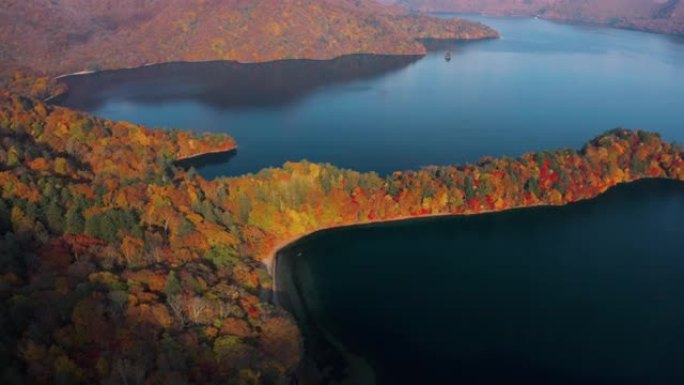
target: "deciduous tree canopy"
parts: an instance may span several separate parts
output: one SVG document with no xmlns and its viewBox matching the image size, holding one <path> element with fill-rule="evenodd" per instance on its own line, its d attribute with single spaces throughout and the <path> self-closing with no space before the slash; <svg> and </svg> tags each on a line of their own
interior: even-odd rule
<svg viewBox="0 0 684 385">
<path fill-rule="evenodd" d="M 174 161 L 188 156 L 234 148 L 230 137 L 152 130 L 134 124 L 108 121 L 4 92 L 0 97 L 0 256 L 0 324 L 4 329 L 0 359 L 7 364 L 0 375 L 4 383 L 141 383 L 150 384 L 189 383 L 283 383 L 300 356 L 300 337 L 292 319 L 268 302 L 272 283 L 262 263 L 282 242 L 322 228 L 436 214 L 469 214 L 546 204 L 559 205 L 591 198 L 617 184 L 650 177 L 684 180 L 683 148 L 664 142 L 657 134 L 617 129 L 595 138 L 578 151 L 568 149 L 523 155 L 519 158 L 484 159 L 476 164 L 395 173 L 387 177 L 341 169 L 331 165 L 299 162 L 245 176 L 208 181 L 176 166 Z"/>
</svg>

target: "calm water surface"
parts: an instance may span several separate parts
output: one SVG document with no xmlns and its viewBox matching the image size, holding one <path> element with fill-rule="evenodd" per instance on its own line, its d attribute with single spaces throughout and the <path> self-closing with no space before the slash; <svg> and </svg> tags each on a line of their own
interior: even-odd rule
<svg viewBox="0 0 684 385">
<path fill-rule="evenodd" d="M 532 19 L 478 18 L 502 32 L 503 39 L 434 47 L 434 52 L 424 58 L 355 56 L 329 62 L 295 61 L 250 65 L 225 63 L 173 64 L 69 78 L 71 93 L 62 103 L 107 117 L 155 126 L 227 132 L 236 138 L 240 146 L 236 157 L 201 165 L 200 172 L 207 177 L 255 172 L 265 167 L 282 165 L 285 161 L 306 159 L 364 171 L 375 170 L 382 174 L 397 170 L 474 161 L 485 155 L 518 155 L 526 151 L 579 146 L 602 131 L 619 126 L 660 131 L 667 140 L 684 141 L 682 122 L 684 107 L 684 41 L 669 37 L 629 31 L 573 26 Z M 452 51 L 451 63 L 444 60 L 445 51 Z"/>
<path fill-rule="evenodd" d="M 282 302 L 296 313 L 306 335 L 310 359 L 334 367 L 334 377 L 351 368 L 364 374 L 355 378 L 356 383 L 375 377 L 380 384 L 651 384 L 684 384 L 684 184 L 650 181 L 620 188 L 594 201 L 564 207 L 526 210 L 479 216 L 400 223 L 325 232 L 291 246 L 280 258 L 278 273 Z M 68 78 L 72 90 L 62 103 L 104 116 L 149 125 L 231 133 L 240 145 L 236 155 L 197 164 L 205 177 L 241 174 L 304 159 L 384 174 L 396 170 L 473 161 L 485 155 L 518 155 L 526 151 L 575 146 L 616 125 L 658 131 L 668 140 L 684 141 L 684 41 L 645 33 L 557 24 L 541 20 L 478 18 L 502 32 L 502 40 L 436 45 L 427 57 L 351 56 L 328 62 L 290 61 L 251 65 L 228 63 L 172 64 Z M 367 362 L 375 375 L 348 363 Z M 452 51 L 452 61 L 443 60 L 446 51 Z"/>
<path fill-rule="evenodd" d="M 684 383 L 684 201 L 683 182 L 648 181 L 620 187 L 595 200 L 558 208 L 527 209 L 488 215 L 422 220 L 334 230 L 316 234 L 282 251 L 277 262 L 281 302 L 293 311 L 304 328 L 313 358 L 327 364 L 342 359 L 325 346 L 336 343 L 367 361 L 374 368 L 378 384 L 514 384 L 541 385 L 632 384 L 671 385 Z M 357 377 L 352 383 L 367 383 Z"/>
</svg>

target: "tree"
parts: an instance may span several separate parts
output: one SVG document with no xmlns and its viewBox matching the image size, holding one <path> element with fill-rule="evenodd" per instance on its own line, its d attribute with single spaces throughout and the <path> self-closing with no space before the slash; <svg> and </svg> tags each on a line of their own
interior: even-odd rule
<svg viewBox="0 0 684 385">
<path fill-rule="evenodd" d="M 205 259 L 211 261 L 215 266 L 219 268 L 231 266 L 238 262 L 237 253 L 232 247 L 226 246 L 213 246 L 205 255 Z"/>
<path fill-rule="evenodd" d="M 471 177 L 466 175 L 464 183 L 464 191 L 466 199 L 467 200 L 471 200 L 475 198 L 475 190 L 473 182 Z"/>
<path fill-rule="evenodd" d="M 26 202 L 25 212 L 25 216 L 33 221 L 35 221 L 38 215 L 38 206 L 33 202 L 28 202 L 27 204 Z"/>
<path fill-rule="evenodd" d="M 10 229 L 11 226 L 10 211 L 4 200 L 0 199 L 0 232 L 5 232 Z"/>
<path fill-rule="evenodd" d="M 12 168 L 17 167 L 20 163 L 20 159 L 16 149 L 12 147 L 8 150 L 7 155 L 7 167 Z"/>
<path fill-rule="evenodd" d="M 176 275 L 174 271 L 170 271 L 167 276 L 166 283 L 164 291 L 167 297 L 174 297 L 180 294 L 182 290 L 181 284 Z"/>
<path fill-rule="evenodd" d="M 64 233 L 65 227 L 65 221 L 64 212 L 62 208 L 58 203 L 56 199 L 52 199 L 46 209 L 45 214 L 48 227 L 52 232 L 56 234 L 60 234 Z"/>
<path fill-rule="evenodd" d="M 184 236 L 188 235 L 194 231 L 195 227 L 193 223 L 184 218 L 182 218 L 177 231 L 179 236 L 183 237 Z"/>
<path fill-rule="evenodd" d="M 387 178 L 387 189 L 388 193 L 392 198 L 396 199 L 401 191 L 400 183 L 401 182 L 392 177 Z"/>
<path fill-rule="evenodd" d="M 237 201 L 239 218 L 241 222 L 245 223 L 248 221 L 252 207 L 251 201 L 249 197 L 246 193 L 243 192 L 238 195 Z"/>
<path fill-rule="evenodd" d="M 208 307 L 208 303 L 202 297 L 196 296 L 197 297 L 192 297 L 187 305 L 188 317 L 193 323 L 197 324 L 202 323 L 204 317 L 203 316 Z"/>
<path fill-rule="evenodd" d="M 219 222 L 225 226 L 225 227 L 230 228 L 234 226 L 235 224 L 232 216 L 230 212 L 226 211 L 227 212 L 222 213 L 220 217 L 219 218 Z"/>
<path fill-rule="evenodd" d="M 85 221 L 81 212 L 78 207 L 72 206 L 66 211 L 65 222 L 65 232 L 71 234 L 82 234 L 85 230 Z"/>
<path fill-rule="evenodd" d="M 137 238 L 142 238 L 142 231 L 135 216 L 131 211 L 127 210 L 113 209 L 100 214 L 95 214 L 86 219 L 85 228 L 86 234 L 93 237 L 102 239 L 110 243 L 118 239 L 119 232 L 122 231 Z"/>
<path fill-rule="evenodd" d="M 99 215 L 92 215 L 85 220 L 84 230 L 87 235 L 97 238 L 100 238 L 101 231 L 101 220 Z"/>
<path fill-rule="evenodd" d="M 540 191 L 539 180 L 536 178 L 531 178 L 526 182 L 525 186 L 525 190 L 533 195 L 538 198 L 540 197 Z"/>
<path fill-rule="evenodd" d="M 198 175 L 197 171 L 194 167 L 190 167 L 187 173 L 187 178 L 190 180 L 194 180 L 196 179 Z"/>
<path fill-rule="evenodd" d="M 172 179 L 174 173 L 173 164 L 173 160 L 166 156 L 160 155 L 157 159 L 157 165 L 159 169 L 157 176 L 158 180 L 157 179 L 157 184 L 165 184 Z"/>
<path fill-rule="evenodd" d="M 640 160 L 638 156 L 634 156 L 631 161 L 630 166 L 631 170 L 635 173 L 640 174 L 645 172 L 646 168 L 646 162 L 641 159 Z"/>
<path fill-rule="evenodd" d="M 215 210 L 212 204 L 209 200 L 205 200 L 201 203 L 200 212 L 201 214 L 206 221 L 212 222 L 216 223 L 219 222 L 219 217 L 216 215 Z"/>
</svg>

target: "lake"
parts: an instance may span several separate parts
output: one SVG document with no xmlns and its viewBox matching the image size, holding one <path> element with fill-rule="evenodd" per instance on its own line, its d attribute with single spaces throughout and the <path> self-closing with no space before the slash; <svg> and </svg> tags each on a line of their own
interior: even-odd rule
<svg viewBox="0 0 684 385">
<path fill-rule="evenodd" d="M 429 165 L 461 164 L 485 156 L 519 155 L 528 151 L 580 146 L 587 140 L 613 127 L 641 128 L 660 132 L 668 140 L 684 141 L 681 116 L 684 109 L 684 39 L 639 32 L 558 24 L 542 20 L 473 17 L 501 31 L 503 39 L 462 43 L 432 44 L 433 51 L 425 57 L 350 56 L 331 61 L 286 61 L 262 64 L 216 63 L 170 64 L 65 78 L 72 91 L 60 103 L 112 119 L 130 121 L 156 127 L 171 127 L 230 133 L 240 145 L 236 155 L 196 164 L 201 174 L 206 177 L 238 175 L 303 159 L 382 174 Z M 445 61 L 445 52 L 452 52 L 452 61 Z"/>
<path fill-rule="evenodd" d="M 488 384 L 566 385 L 617 384 L 684 384 L 684 257 L 684 183 L 652 180 L 617 187 L 599 198 L 563 207 L 524 209 L 493 214 L 410 221 L 340 229 L 318 233 L 289 246 L 278 255 L 279 302 L 294 312 L 304 331 L 314 365 L 330 365 L 337 376 L 345 372 L 345 360 L 365 361 L 374 370 L 377 384 Z M 372 376 L 356 367 L 357 375 L 350 384 L 366 384 Z"/>
<path fill-rule="evenodd" d="M 277 268 L 278 300 L 296 315 L 305 335 L 308 354 L 299 374 L 301 383 L 309 383 L 318 364 L 335 380 L 352 374 L 352 383 L 407 384 L 684 384 L 684 258 L 684 183 L 646 181 L 618 188 L 597 199 L 560 208 L 539 208 L 476 216 L 433 219 L 340 229 L 318 233 L 281 251 Z M 193 163 L 204 177 L 234 176 L 303 159 L 383 174 L 425 166 L 468 163 L 485 156 L 515 156 L 530 151 L 579 146 L 608 129 L 620 126 L 658 131 L 668 140 L 684 141 L 684 39 L 630 31 L 558 24 L 542 20 L 473 17 L 501 31 L 503 39 L 474 42 L 429 42 L 431 52 L 426 57 L 349 56 L 330 61 L 284 61 L 264 64 L 212 63 L 176 63 L 66 78 L 72 91 L 59 102 L 108 118 L 167 128 L 171 127 L 230 133 L 240 145 L 236 154 L 209 158 Z"/>
</svg>

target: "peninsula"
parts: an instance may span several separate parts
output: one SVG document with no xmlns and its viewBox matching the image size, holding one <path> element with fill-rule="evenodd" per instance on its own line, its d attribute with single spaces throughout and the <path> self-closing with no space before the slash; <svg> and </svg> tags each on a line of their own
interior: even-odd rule
<svg viewBox="0 0 684 385">
<path fill-rule="evenodd" d="M 57 377 L 85 383 L 143 379 L 148 383 L 163 384 L 181 380 L 196 383 L 215 383 L 237 378 L 246 383 L 255 378 L 282 383 L 298 364 L 301 353 L 301 336 L 291 317 L 268 301 L 274 284 L 263 263 L 283 242 L 323 228 L 424 216 L 473 214 L 542 205 L 561 205 L 595 197 L 615 185 L 646 178 L 684 179 L 684 153 L 681 147 L 667 143 L 654 133 L 617 129 L 595 138 L 579 150 L 568 149 L 527 154 L 519 158 L 486 158 L 475 164 L 398 172 L 387 177 L 341 169 L 331 165 L 300 162 L 239 177 L 209 180 L 175 166 L 175 160 L 188 155 L 222 150 L 233 145 L 229 138 L 149 129 L 134 124 L 108 121 L 5 92 L 0 98 L 0 179 L 2 187 L 0 217 L 2 261 L 1 292 L 4 303 L 0 317 L 6 327 L 2 352 L 7 374 L 31 383 L 47 384 Z"/>
</svg>

